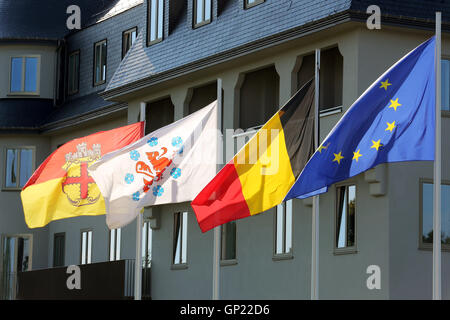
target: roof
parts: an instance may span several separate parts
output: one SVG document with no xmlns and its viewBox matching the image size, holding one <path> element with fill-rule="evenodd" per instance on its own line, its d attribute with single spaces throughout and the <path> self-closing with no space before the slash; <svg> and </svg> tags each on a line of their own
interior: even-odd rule
<svg viewBox="0 0 450 320">
<path fill-rule="evenodd" d="M 97 116 L 115 112 L 126 108 L 127 104 L 119 104 L 107 101 L 102 98 L 96 92 L 81 97 L 69 100 L 61 106 L 53 107 L 53 100 L 49 99 L 0 99 L 0 130 L 31 130 L 42 131 L 51 130 L 80 122 L 85 119 L 90 119 Z"/>
<path fill-rule="evenodd" d="M 53 100 L 49 99 L 0 99 L 0 129 L 37 129 L 43 122 L 46 116 L 49 114 L 53 107 Z"/>
<path fill-rule="evenodd" d="M 1 23 L 0 32 L 0 40 L 10 39 L 43 40 L 59 40 L 64 38 L 68 34 L 73 31 L 69 30 L 66 25 L 67 20 L 70 15 L 66 13 L 68 7 L 74 4 L 80 6 L 81 18 L 81 27 L 85 28 L 90 25 L 97 23 L 131 8 L 137 5 L 142 4 L 144 0 L 38 0 L 0 0 L 0 19 Z"/>
<path fill-rule="evenodd" d="M 333 23 L 350 20 L 350 12 L 361 21 L 368 18 L 366 11 L 369 6 L 375 4 L 380 6 L 383 21 L 388 21 L 390 16 L 395 23 L 400 18 L 413 20 L 412 24 L 419 24 L 420 19 L 434 23 L 435 10 L 443 10 L 443 21 L 450 21 L 450 0 L 430 0 L 426 1 L 394 0 L 317 0 L 313 1 L 299 0 L 294 1 L 284 0 L 268 0 L 248 10 L 241 9 L 242 1 L 228 0 L 220 0 L 220 12 L 211 23 L 194 30 L 189 27 L 187 8 L 169 34 L 162 42 L 146 47 L 146 31 L 140 32 L 137 40 L 117 69 L 103 94 L 104 98 L 111 98 L 129 90 L 139 89 L 158 81 L 171 74 L 174 76 L 224 60 L 274 43 L 277 37 L 282 41 L 291 37 L 300 37 L 302 28 L 309 31 L 323 27 L 328 19 Z"/>
</svg>

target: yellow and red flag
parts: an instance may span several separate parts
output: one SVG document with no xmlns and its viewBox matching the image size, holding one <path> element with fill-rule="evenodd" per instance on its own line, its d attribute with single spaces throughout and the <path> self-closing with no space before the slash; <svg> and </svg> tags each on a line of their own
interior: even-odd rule
<svg viewBox="0 0 450 320">
<path fill-rule="evenodd" d="M 21 191 L 21 196 L 26 222 L 29 228 L 43 227 L 52 221 L 71 217 L 101 215 L 106 213 L 104 201 L 99 189 L 88 171 L 88 167 L 101 158 L 103 155 L 121 148 L 140 139 L 144 133 L 144 121 L 107 131 L 100 132 L 84 137 L 75 139 L 58 148 L 45 160 L 33 174 Z"/>
</svg>

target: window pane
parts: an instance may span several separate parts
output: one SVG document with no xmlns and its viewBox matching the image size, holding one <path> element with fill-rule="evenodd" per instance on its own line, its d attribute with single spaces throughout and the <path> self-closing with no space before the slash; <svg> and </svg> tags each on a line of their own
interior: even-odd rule
<svg viewBox="0 0 450 320">
<path fill-rule="evenodd" d="M 32 174 L 33 151 L 34 150 L 28 149 L 21 149 L 20 152 L 20 182 L 19 186 L 22 187 L 24 186 L 31 176 Z"/>
<path fill-rule="evenodd" d="M 347 215 L 348 213 L 347 222 L 347 246 L 352 247 L 350 246 L 354 246 L 355 242 L 355 214 L 356 192 L 356 187 L 353 185 L 348 187 L 348 201 L 347 205 L 348 209 Z"/>
<path fill-rule="evenodd" d="M 181 231 L 182 233 L 181 226 L 181 215 L 180 213 L 176 213 L 174 223 L 175 223 L 174 230 L 175 234 L 174 235 L 174 253 L 173 255 L 174 259 L 173 263 L 175 264 L 179 264 L 180 263 L 181 253 Z"/>
<path fill-rule="evenodd" d="M 204 20 L 206 21 L 211 19 L 211 0 L 205 0 L 205 15 Z"/>
<path fill-rule="evenodd" d="M 86 264 L 86 254 L 87 248 L 86 250 L 87 240 L 87 234 L 86 232 L 82 232 L 82 242 L 81 259 L 81 264 Z"/>
<path fill-rule="evenodd" d="M 150 14 L 151 12 L 150 31 L 150 41 L 152 41 L 156 40 L 157 28 L 158 23 L 157 18 L 157 1 L 159 0 L 151 0 L 151 9 Z"/>
<path fill-rule="evenodd" d="M 147 246 L 146 248 L 147 242 L 147 230 L 149 222 L 147 221 L 143 223 L 142 232 L 142 240 L 141 244 L 142 252 L 141 251 L 142 257 L 142 261 L 143 267 L 146 267 L 147 265 L 148 258 L 146 254 L 147 250 Z"/>
<path fill-rule="evenodd" d="M 182 232 L 182 250 L 181 263 L 186 263 L 187 261 L 187 238 L 188 218 L 188 214 L 187 212 L 183 212 L 182 215 L 183 219 Z"/>
<path fill-rule="evenodd" d="M 158 11 L 158 39 L 161 39 L 163 36 L 163 24 L 164 18 L 163 20 L 164 5 L 163 0 L 159 0 Z"/>
<path fill-rule="evenodd" d="M 76 53 L 69 56 L 69 65 L 68 69 L 69 75 L 68 74 L 69 93 L 73 93 L 78 91 L 78 77 L 79 59 L 79 55 L 80 54 Z"/>
<path fill-rule="evenodd" d="M 91 263 L 92 244 L 92 231 L 89 231 L 88 233 L 87 250 L 87 263 Z"/>
<path fill-rule="evenodd" d="M 6 177 L 5 186 L 8 188 L 12 188 L 17 187 L 17 182 L 18 160 L 18 150 L 16 149 L 7 149 L 6 154 L 7 152 L 6 159 Z"/>
<path fill-rule="evenodd" d="M 96 45 L 95 50 L 95 83 L 97 83 L 101 81 L 101 47 L 100 45 Z"/>
<path fill-rule="evenodd" d="M 102 45 L 102 49 L 101 51 L 102 55 L 102 59 L 101 63 L 102 67 L 102 75 L 101 81 L 105 81 L 106 79 L 106 67 L 107 49 L 107 45 L 105 41 Z"/>
<path fill-rule="evenodd" d="M 12 58 L 11 63 L 11 76 L 10 91 L 13 92 L 21 92 L 22 90 L 22 68 L 23 58 Z"/>
<path fill-rule="evenodd" d="M 116 230 L 116 245 L 115 249 L 116 251 L 115 260 L 120 260 L 121 250 L 121 229 L 119 228 L 117 229 Z"/>
<path fill-rule="evenodd" d="M 450 60 L 442 60 L 441 66 L 442 72 L 442 82 L 441 86 L 442 86 L 441 94 L 442 100 L 442 110 L 445 110 L 450 111 Z"/>
<path fill-rule="evenodd" d="M 284 202 L 277 206 L 276 215 L 276 252 L 277 254 L 281 254 L 283 253 L 283 249 L 284 227 L 284 207 L 285 203 Z"/>
<path fill-rule="evenodd" d="M 339 187 L 338 190 L 338 200 L 337 225 L 336 223 L 337 231 L 337 248 L 342 248 L 346 246 L 346 225 L 347 227 L 346 218 L 347 207 L 346 198 L 347 198 L 346 191 L 347 187 Z"/>
<path fill-rule="evenodd" d="M 116 229 L 112 229 L 114 230 L 110 230 L 110 261 L 114 261 L 115 259 L 116 238 Z"/>
<path fill-rule="evenodd" d="M 428 243 L 432 245 L 433 241 L 433 184 L 429 183 L 423 183 L 422 188 L 422 239 L 423 243 Z M 450 185 L 441 185 L 441 244 L 450 244 Z"/>
<path fill-rule="evenodd" d="M 232 221 L 222 225 L 222 246 L 221 250 L 222 252 L 221 256 L 222 260 L 229 260 L 236 259 L 236 221 Z"/>
<path fill-rule="evenodd" d="M 203 1 L 205 0 L 196 0 L 196 10 L 195 14 L 196 16 L 196 20 L 195 20 L 197 24 L 201 23 L 203 20 Z"/>
<path fill-rule="evenodd" d="M 25 92 L 36 92 L 37 90 L 37 81 L 38 73 L 37 75 L 38 62 L 38 58 L 25 58 Z"/>
<path fill-rule="evenodd" d="M 285 252 L 287 253 L 291 252 L 292 246 L 292 230 L 293 226 L 292 221 L 292 214 L 293 210 L 292 205 L 292 200 L 290 200 L 286 202 L 286 220 L 285 225 L 286 231 L 285 229 L 286 237 Z"/>
</svg>

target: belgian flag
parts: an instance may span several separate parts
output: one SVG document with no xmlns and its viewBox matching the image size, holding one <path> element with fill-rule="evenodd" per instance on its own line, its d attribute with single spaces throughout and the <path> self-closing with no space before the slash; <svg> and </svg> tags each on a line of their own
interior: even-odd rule
<svg viewBox="0 0 450 320">
<path fill-rule="evenodd" d="M 195 212 L 200 227 L 203 233 L 224 223 L 261 213 L 281 203 L 314 152 L 314 81 L 310 80 L 277 112 L 219 172 L 196 197 L 191 204 Z"/>
</svg>

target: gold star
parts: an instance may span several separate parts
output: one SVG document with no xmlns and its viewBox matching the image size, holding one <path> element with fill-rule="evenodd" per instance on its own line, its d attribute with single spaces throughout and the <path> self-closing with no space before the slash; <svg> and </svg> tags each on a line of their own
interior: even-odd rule
<svg viewBox="0 0 450 320">
<path fill-rule="evenodd" d="M 383 146 L 380 142 L 381 139 L 380 139 L 377 141 L 372 140 L 373 146 L 372 144 L 371 148 L 374 148 L 378 151 L 381 146 Z"/>
<path fill-rule="evenodd" d="M 317 151 L 320 153 L 321 153 L 321 151 L 325 149 L 326 150 L 330 144 L 329 142 L 326 146 L 321 145 L 321 147 L 320 145 Z"/>
<path fill-rule="evenodd" d="M 395 127 L 396 127 L 395 122 L 394 120 L 392 123 L 387 122 L 387 126 L 388 126 L 385 130 L 385 131 L 389 131 L 392 132 Z"/>
<path fill-rule="evenodd" d="M 378 88 L 384 88 L 385 90 L 386 92 L 388 87 L 388 86 L 393 85 L 387 81 L 389 80 L 387 79 L 383 82 L 381 82 L 381 86 Z"/>
<path fill-rule="evenodd" d="M 341 155 L 342 151 L 341 151 L 337 154 L 333 153 L 335 157 L 333 161 L 334 163 L 335 161 L 339 163 L 337 164 L 340 164 L 340 162 L 344 157 Z"/>
<path fill-rule="evenodd" d="M 353 159 L 351 160 L 356 160 L 357 163 L 359 158 L 360 157 L 363 155 L 361 154 L 360 153 L 360 149 L 358 149 L 357 152 L 353 152 L 354 154 Z"/>
<path fill-rule="evenodd" d="M 399 103 L 398 102 L 398 98 L 395 100 L 390 100 L 391 104 L 389 107 L 390 108 L 394 108 L 395 112 L 397 108 L 397 107 L 402 105 Z"/>
</svg>

